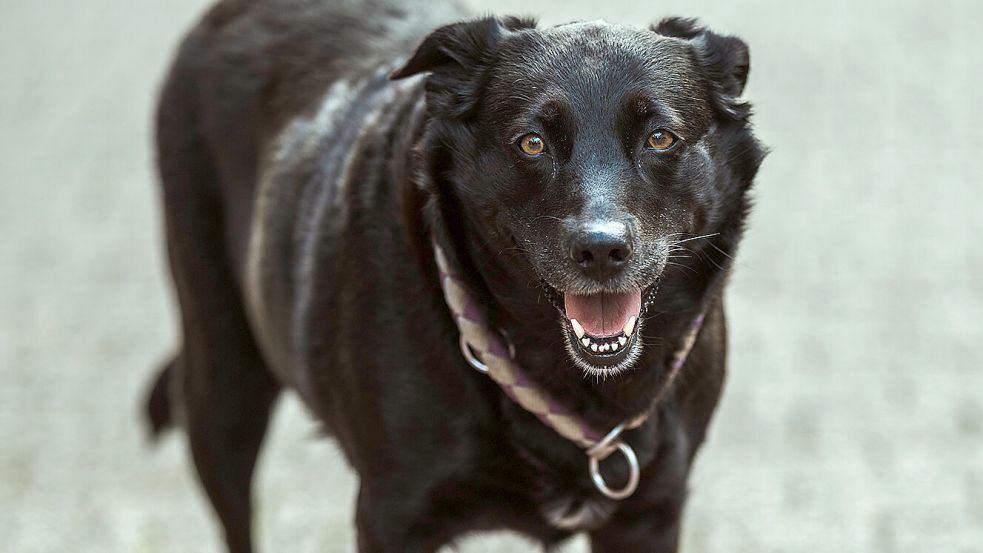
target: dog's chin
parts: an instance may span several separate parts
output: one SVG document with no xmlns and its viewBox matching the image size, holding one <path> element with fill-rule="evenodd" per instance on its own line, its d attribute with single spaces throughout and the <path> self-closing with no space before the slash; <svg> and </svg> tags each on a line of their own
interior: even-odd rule
<svg viewBox="0 0 983 553">
<path fill-rule="evenodd" d="M 631 288 L 624 290 L 606 290 L 585 295 L 551 289 L 553 302 L 559 313 L 559 320 L 566 350 L 574 364 L 587 375 L 603 378 L 615 375 L 633 368 L 641 355 L 643 346 L 641 338 L 642 315 L 654 296 L 657 286 L 653 284 L 643 289 Z"/>
</svg>

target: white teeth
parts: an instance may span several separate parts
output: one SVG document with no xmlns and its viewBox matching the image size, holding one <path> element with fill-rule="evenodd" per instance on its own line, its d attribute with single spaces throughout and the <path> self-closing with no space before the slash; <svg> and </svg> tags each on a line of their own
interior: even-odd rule
<svg viewBox="0 0 983 553">
<path fill-rule="evenodd" d="M 592 352 L 599 353 L 616 352 L 620 349 L 626 346 L 637 322 L 637 317 L 630 317 L 624 328 L 624 334 L 616 337 L 611 337 L 611 341 L 606 343 L 599 343 L 594 341 L 585 331 L 581 324 L 575 319 L 570 319 L 571 325 L 580 342 L 584 348 L 589 348 Z"/>
<path fill-rule="evenodd" d="M 574 332 L 578 339 L 584 338 L 585 331 L 581 324 L 575 319 L 570 319 L 571 324 Z"/>
<path fill-rule="evenodd" d="M 625 336 L 631 336 L 635 328 L 637 320 L 636 316 L 632 316 L 625 325 L 623 329 Z"/>
</svg>

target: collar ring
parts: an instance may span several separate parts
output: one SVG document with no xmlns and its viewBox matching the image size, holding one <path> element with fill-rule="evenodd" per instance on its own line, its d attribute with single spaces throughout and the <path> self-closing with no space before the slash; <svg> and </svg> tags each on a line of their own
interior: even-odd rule
<svg viewBox="0 0 983 553">
<path fill-rule="evenodd" d="M 589 456 L 589 466 L 591 478 L 596 488 L 604 495 L 611 499 L 618 500 L 624 499 L 632 495 L 636 491 L 640 477 L 640 469 L 637 457 L 633 449 L 623 441 L 619 440 L 613 444 L 616 450 L 621 452 L 628 464 L 629 468 L 629 473 L 628 480 L 623 488 L 619 489 L 611 489 L 600 473 L 599 465 L 601 457 L 593 455 Z"/>
</svg>

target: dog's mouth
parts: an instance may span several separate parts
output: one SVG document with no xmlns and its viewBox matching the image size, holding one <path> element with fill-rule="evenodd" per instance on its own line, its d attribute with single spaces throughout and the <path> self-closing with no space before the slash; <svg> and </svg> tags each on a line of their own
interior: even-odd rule
<svg viewBox="0 0 983 553">
<path fill-rule="evenodd" d="M 636 288 L 625 292 L 611 292 L 605 291 L 588 295 L 563 294 L 564 305 L 569 331 L 573 333 L 576 346 L 581 353 L 593 361 L 606 365 L 626 355 L 633 345 L 635 340 L 637 323 L 641 310 L 641 290 Z"/>
<path fill-rule="evenodd" d="M 600 374 L 610 374 L 626 368 L 640 355 L 641 343 L 639 338 L 642 315 L 654 296 L 656 288 L 654 284 L 644 289 L 635 288 L 623 291 L 602 291 L 590 294 L 577 294 L 550 289 L 552 301 L 560 313 L 568 350 L 575 364 L 589 373 Z"/>
</svg>

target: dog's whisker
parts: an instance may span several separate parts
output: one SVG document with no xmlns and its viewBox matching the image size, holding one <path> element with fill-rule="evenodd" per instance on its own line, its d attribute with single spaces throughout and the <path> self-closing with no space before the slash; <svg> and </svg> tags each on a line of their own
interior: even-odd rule
<svg viewBox="0 0 983 553">
<path fill-rule="evenodd" d="M 711 257 L 704 251 L 700 250 L 699 257 L 705 262 L 712 265 L 717 269 L 722 271 L 726 269 L 722 266 L 715 260 Z"/>
<path fill-rule="evenodd" d="M 717 251 L 728 258 L 732 260 L 735 260 L 734 256 L 728 253 L 712 242 L 707 243 Z"/>
<path fill-rule="evenodd" d="M 672 245 L 676 245 L 695 240 L 716 236 L 721 233 L 717 232 L 716 233 L 712 233 L 693 237 L 674 242 Z"/>
<path fill-rule="evenodd" d="M 678 263 L 670 261 L 667 261 L 665 265 L 670 266 L 678 267 L 687 271 L 693 274 L 699 274 L 694 269 L 683 264 Z"/>
</svg>

